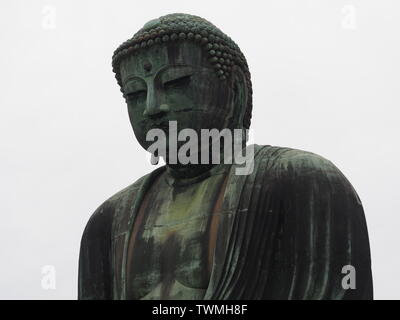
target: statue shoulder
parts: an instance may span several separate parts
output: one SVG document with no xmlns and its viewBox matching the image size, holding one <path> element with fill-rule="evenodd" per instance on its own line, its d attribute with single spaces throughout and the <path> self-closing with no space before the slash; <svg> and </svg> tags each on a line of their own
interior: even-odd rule
<svg viewBox="0 0 400 320">
<path fill-rule="evenodd" d="M 304 175 L 313 176 L 323 173 L 327 175 L 343 175 L 337 167 L 329 160 L 317 154 L 311 152 L 293 148 L 273 146 L 260 146 L 258 154 L 256 156 L 256 160 L 258 157 L 258 161 L 263 161 L 268 162 L 270 166 L 276 168 L 281 173 L 285 172 L 289 175 L 304 176 Z"/>
<path fill-rule="evenodd" d="M 138 179 L 133 183 L 119 191 L 113 195 L 102 204 L 107 205 L 114 207 L 112 208 L 117 208 L 120 204 L 128 200 L 133 198 L 141 187 L 143 183 L 151 174 L 151 173 L 148 174 Z"/>
<path fill-rule="evenodd" d="M 302 150 L 284 147 L 268 146 L 262 146 L 255 159 L 264 163 L 263 167 L 266 173 L 266 177 L 274 177 L 274 181 L 279 181 L 279 183 L 296 188 L 302 188 L 313 185 L 316 188 L 328 189 L 332 191 L 340 189 L 348 193 L 356 194 L 354 189 L 351 184 L 340 170 L 329 160 L 317 154 Z"/>
<path fill-rule="evenodd" d="M 94 212 L 91 216 L 86 226 L 84 233 L 86 234 L 90 234 L 91 237 L 111 229 L 112 223 L 116 212 L 121 211 L 125 211 L 125 209 L 130 206 L 145 182 L 155 176 L 157 172 L 161 171 L 163 168 L 161 167 L 146 175 L 140 178 L 130 185 L 121 190 L 109 198 L 100 205 Z"/>
</svg>

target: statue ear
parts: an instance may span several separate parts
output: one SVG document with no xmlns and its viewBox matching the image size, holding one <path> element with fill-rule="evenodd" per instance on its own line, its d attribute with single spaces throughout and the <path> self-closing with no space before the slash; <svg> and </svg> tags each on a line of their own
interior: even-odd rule
<svg viewBox="0 0 400 320">
<path fill-rule="evenodd" d="M 243 122 L 244 116 L 247 106 L 248 95 L 248 91 L 244 74 L 242 70 L 238 66 L 232 71 L 233 89 L 233 100 L 234 108 L 233 113 L 235 121 L 233 125 L 237 128 L 243 128 Z"/>
</svg>

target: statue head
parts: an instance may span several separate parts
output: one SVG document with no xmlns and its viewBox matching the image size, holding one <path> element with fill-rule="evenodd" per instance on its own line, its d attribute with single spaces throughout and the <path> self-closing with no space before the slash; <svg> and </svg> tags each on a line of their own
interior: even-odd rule
<svg viewBox="0 0 400 320">
<path fill-rule="evenodd" d="M 150 21 L 130 39 L 117 48 L 113 56 L 113 71 L 127 103 L 130 120 L 136 137 L 146 150 L 150 143 L 146 141 L 146 134 L 150 129 L 157 128 L 168 130 L 168 121 L 176 121 L 178 130 L 189 128 L 198 132 L 202 129 L 249 128 L 252 108 L 252 89 L 249 71 L 246 60 L 239 48 L 229 37 L 208 21 L 196 16 L 185 14 L 171 14 Z"/>
</svg>

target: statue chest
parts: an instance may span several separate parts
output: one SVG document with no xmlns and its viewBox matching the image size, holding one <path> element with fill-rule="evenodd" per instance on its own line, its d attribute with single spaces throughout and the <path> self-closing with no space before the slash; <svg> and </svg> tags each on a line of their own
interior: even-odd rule
<svg viewBox="0 0 400 320">
<path fill-rule="evenodd" d="M 178 187 L 171 187 L 162 175 L 155 184 L 149 190 L 142 203 L 137 216 L 129 242 L 127 262 L 127 299 L 201 299 L 207 289 L 211 270 L 216 229 L 215 224 L 218 199 L 220 195 L 221 185 L 225 179 L 224 175 L 216 175 L 194 184 Z"/>
</svg>

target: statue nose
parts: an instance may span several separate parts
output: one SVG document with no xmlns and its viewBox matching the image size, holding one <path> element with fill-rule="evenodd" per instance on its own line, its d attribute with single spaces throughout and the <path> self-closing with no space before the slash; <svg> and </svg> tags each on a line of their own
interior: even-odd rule
<svg viewBox="0 0 400 320">
<path fill-rule="evenodd" d="M 148 87 L 146 106 L 145 111 L 144 109 L 143 116 L 146 117 L 153 117 L 160 116 L 163 114 L 167 113 L 170 109 L 168 105 L 166 104 L 159 104 L 159 96 L 155 86 L 152 82 Z"/>
<path fill-rule="evenodd" d="M 158 106 L 153 106 L 151 107 L 147 106 L 143 113 L 143 116 L 148 117 L 154 117 L 158 115 L 160 116 L 161 115 L 169 112 L 170 110 L 169 106 L 166 104 L 162 104 Z"/>
</svg>

